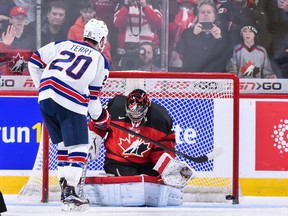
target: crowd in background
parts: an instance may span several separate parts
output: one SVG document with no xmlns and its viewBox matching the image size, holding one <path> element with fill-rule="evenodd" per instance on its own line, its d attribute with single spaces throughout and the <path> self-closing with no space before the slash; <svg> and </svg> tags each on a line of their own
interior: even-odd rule
<svg viewBox="0 0 288 216">
<path fill-rule="evenodd" d="M 241 78 L 288 78 L 288 0 L 171 0 L 167 1 L 161 0 L 42 0 L 41 7 L 36 7 L 38 0 L 0 0 L 0 75 L 24 75 L 28 74 L 26 66 L 28 59 L 36 49 L 51 42 L 65 39 L 83 41 L 83 26 L 92 18 L 103 20 L 109 28 L 109 38 L 103 53 L 110 64 L 112 70 L 118 71 L 123 70 L 194 72 L 233 72 Z M 163 64 L 163 59 L 167 59 L 167 65 Z M 164 22 L 165 17 L 169 18 L 168 22 Z M 168 34 L 168 38 L 165 34 L 164 28 Z M 163 23 L 170 23 L 166 27 Z M 167 41 L 168 46 L 164 46 Z"/>
</svg>

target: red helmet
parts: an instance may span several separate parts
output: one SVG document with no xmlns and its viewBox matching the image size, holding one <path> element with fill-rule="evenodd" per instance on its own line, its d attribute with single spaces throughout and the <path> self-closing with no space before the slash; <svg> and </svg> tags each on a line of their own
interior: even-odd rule
<svg viewBox="0 0 288 216">
<path fill-rule="evenodd" d="M 143 118 L 145 117 L 148 110 L 148 108 L 150 105 L 150 101 L 145 91 L 144 91 L 140 89 L 135 89 L 127 96 L 126 101 L 126 107 L 125 105 L 127 115 L 130 119 L 133 127 L 138 127 L 140 124 Z"/>
<path fill-rule="evenodd" d="M 198 4 L 197 0 L 177 0 L 177 3 L 189 2 L 197 6 Z"/>
</svg>

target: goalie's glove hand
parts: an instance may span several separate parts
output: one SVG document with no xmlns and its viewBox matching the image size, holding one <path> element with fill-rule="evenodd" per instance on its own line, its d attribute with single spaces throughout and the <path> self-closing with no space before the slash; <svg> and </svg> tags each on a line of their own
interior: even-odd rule
<svg viewBox="0 0 288 216">
<path fill-rule="evenodd" d="M 100 136 L 96 133 L 93 131 L 89 130 L 89 149 L 90 159 L 92 160 L 96 160 L 98 157 L 100 150 L 101 145 L 103 140 L 101 136 Z"/>
<path fill-rule="evenodd" d="M 195 170 L 192 168 L 185 162 L 180 161 L 176 159 L 174 159 L 167 153 L 163 153 L 153 168 L 154 170 L 158 171 L 165 184 L 176 187 L 183 187 L 193 178 L 195 178 Z"/>
<path fill-rule="evenodd" d="M 98 119 L 96 120 L 95 120 L 91 118 L 90 119 L 88 123 L 88 127 L 89 129 L 97 134 L 102 138 L 107 134 L 105 133 L 109 130 L 110 126 L 110 123 L 111 119 L 109 113 L 106 109 L 102 108 L 102 112 Z"/>
</svg>

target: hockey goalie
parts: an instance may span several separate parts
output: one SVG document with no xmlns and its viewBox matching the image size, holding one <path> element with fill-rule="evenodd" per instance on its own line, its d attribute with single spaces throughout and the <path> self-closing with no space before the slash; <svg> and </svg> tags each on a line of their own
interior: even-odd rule
<svg viewBox="0 0 288 216">
<path fill-rule="evenodd" d="M 104 165 L 105 177 L 97 177 L 90 183 L 88 178 L 84 187 L 84 196 L 88 196 L 90 202 L 102 205 L 127 206 L 149 206 L 182 205 L 183 188 L 189 181 L 195 177 L 195 171 L 186 163 L 178 160 L 173 152 L 164 149 L 146 140 L 111 125 L 110 121 L 127 129 L 133 131 L 170 148 L 175 149 L 175 135 L 172 120 L 165 108 L 150 100 L 146 92 L 141 89 L 135 89 L 126 96 L 122 95 L 117 95 L 105 104 L 100 117 L 96 120 L 90 119 L 88 124 L 90 140 L 90 155 L 92 160 L 97 159 L 101 143 L 104 143 L 106 150 Z"/>
</svg>

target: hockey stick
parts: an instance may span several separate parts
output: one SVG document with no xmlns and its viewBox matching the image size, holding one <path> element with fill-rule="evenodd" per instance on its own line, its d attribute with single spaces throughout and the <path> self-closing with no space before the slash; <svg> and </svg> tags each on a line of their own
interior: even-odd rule
<svg viewBox="0 0 288 216">
<path fill-rule="evenodd" d="M 89 161 L 90 161 L 90 154 L 89 154 L 83 168 L 81 178 L 79 190 L 78 195 L 80 197 L 84 196 L 83 195 L 83 186 L 84 188 L 87 173 Z"/>
<path fill-rule="evenodd" d="M 215 149 L 211 152 L 206 155 L 205 155 L 198 157 L 194 157 L 187 155 L 172 148 L 168 146 L 166 146 L 147 137 L 137 133 L 133 131 L 119 125 L 112 122 L 110 122 L 110 125 L 123 131 L 142 139 L 147 141 L 163 149 L 167 150 L 183 157 L 192 161 L 197 162 L 195 163 L 200 163 L 208 161 L 217 157 L 221 154 L 222 154 L 223 150 L 221 147 Z"/>
</svg>

